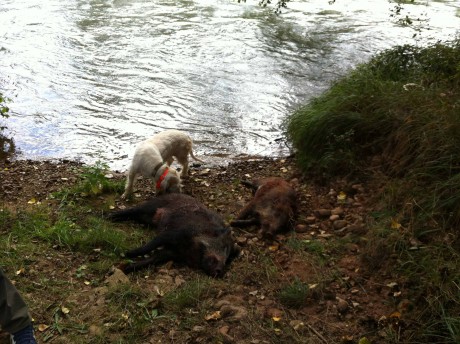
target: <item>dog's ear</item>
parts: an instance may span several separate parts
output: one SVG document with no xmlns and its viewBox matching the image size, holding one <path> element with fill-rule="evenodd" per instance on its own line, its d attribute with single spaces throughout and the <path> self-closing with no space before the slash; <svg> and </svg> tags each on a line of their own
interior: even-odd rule
<svg viewBox="0 0 460 344">
<path fill-rule="evenodd" d="M 181 188 L 180 179 L 177 174 L 169 173 L 168 174 L 162 182 L 161 182 L 159 191 L 157 189 L 158 194 L 167 193 L 181 193 L 182 189 Z"/>
</svg>

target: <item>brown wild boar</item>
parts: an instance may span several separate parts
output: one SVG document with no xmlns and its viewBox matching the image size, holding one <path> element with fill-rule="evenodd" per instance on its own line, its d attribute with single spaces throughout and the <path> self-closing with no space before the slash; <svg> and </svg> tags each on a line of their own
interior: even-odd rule
<svg viewBox="0 0 460 344">
<path fill-rule="evenodd" d="M 288 182 L 281 178 L 275 177 L 270 177 L 251 181 L 242 181 L 242 184 L 249 187 L 253 190 L 254 197 L 242 210 L 236 219 L 229 224 L 235 227 L 243 227 L 253 225 L 260 225 L 262 234 L 268 237 L 272 237 L 277 233 L 284 230 L 292 229 L 297 210 L 297 197 L 295 191 Z"/>
<path fill-rule="evenodd" d="M 234 242 L 230 228 L 226 226 L 222 218 L 216 213 L 208 209 L 194 198 L 188 195 L 172 193 L 158 196 L 134 207 L 109 214 L 108 218 L 114 221 L 133 221 L 149 225 L 155 226 L 158 233 L 155 238 L 143 246 L 125 253 L 129 259 L 151 254 L 149 258 L 133 262 L 122 267 L 123 271 L 127 273 L 138 270 L 152 264 L 158 265 L 171 260 L 188 265 L 193 268 L 202 268 L 209 276 L 220 277 L 224 274 L 225 267 L 239 252 L 238 246 Z"/>
</svg>

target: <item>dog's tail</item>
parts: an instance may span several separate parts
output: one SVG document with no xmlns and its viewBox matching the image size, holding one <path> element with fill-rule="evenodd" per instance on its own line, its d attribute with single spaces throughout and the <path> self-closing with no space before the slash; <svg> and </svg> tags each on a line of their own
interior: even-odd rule
<svg viewBox="0 0 460 344">
<path fill-rule="evenodd" d="M 194 160 L 204 163 L 206 162 L 194 156 L 193 152 L 194 151 L 190 150 L 190 155 Z"/>
</svg>

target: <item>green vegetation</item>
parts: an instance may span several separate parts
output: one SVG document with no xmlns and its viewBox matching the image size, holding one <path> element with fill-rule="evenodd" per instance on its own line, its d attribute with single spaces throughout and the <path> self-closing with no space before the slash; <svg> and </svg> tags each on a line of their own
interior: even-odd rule
<svg viewBox="0 0 460 344">
<path fill-rule="evenodd" d="M 6 100 L 2 93 L 0 93 L 0 116 L 5 118 L 9 117 L 8 113 L 9 109 L 5 104 Z M 0 127 L 0 130 L 5 129 L 2 127 Z"/>
<path fill-rule="evenodd" d="M 381 53 L 333 84 L 328 91 L 297 111 L 285 121 L 287 134 L 293 144 L 299 165 L 309 174 L 323 177 L 346 176 L 353 178 L 359 176 L 374 177 L 384 186 L 380 197 L 384 208 L 381 214 L 377 214 L 367 249 L 361 256 L 371 269 L 386 269 L 395 275 L 405 279 L 413 298 L 419 300 L 416 313 L 411 319 L 413 326 L 406 331 L 405 338 L 415 342 L 457 343 L 460 339 L 460 273 L 458 266 L 460 255 L 458 250 L 460 215 L 460 95 L 460 39 L 452 42 L 439 43 L 424 48 L 405 45 Z M 396 333 L 394 343 L 403 340 Z"/>
<path fill-rule="evenodd" d="M 308 285 L 304 283 L 297 278 L 295 278 L 293 282 L 286 286 L 280 291 L 279 296 L 280 301 L 284 306 L 292 308 L 300 308 L 306 305 L 307 299 L 308 294 L 309 296 L 309 289 Z"/>
<path fill-rule="evenodd" d="M 405 190 L 399 189 L 398 196 L 407 191 L 411 193 L 405 198 L 414 198 L 416 205 L 429 216 L 440 218 L 443 223 L 460 224 L 460 134 L 460 40 L 449 45 L 439 44 L 426 48 L 402 46 L 378 55 L 368 63 L 360 66 L 349 75 L 335 83 L 330 90 L 293 114 L 286 122 L 288 135 L 297 150 L 298 163 L 306 170 L 332 175 L 357 173 L 369 168 L 374 163 L 378 162 L 383 173 L 391 178 L 404 179 Z"/>
<path fill-rule="evenodd" d="M 182 311 L 186 311 L 187 308 L 191 308 L 195 307 L 204 299 L 205 299 L 210 290 L 211 282 L 210 277 L 200 276 L 195 279 L 187 282 L 181 287 L 170 292 L 166 294 L 162 300 L 162 305 L 166 312 L 175 313 Z"/>
<path fill-rule="evenodd" d="M 111 192 L 122 192 L 124 188 L 123 181 L 116 181 L 118 182 L 111 181 L 108 165 L 98 160 L 94 165 L 84 166 L 80 175 L 81 179 L 81 182 L 73 188 L 68 191 L 71 194 L 79 194 L 82 196 L 88 196 L 92 197 Z"/>
</svg>

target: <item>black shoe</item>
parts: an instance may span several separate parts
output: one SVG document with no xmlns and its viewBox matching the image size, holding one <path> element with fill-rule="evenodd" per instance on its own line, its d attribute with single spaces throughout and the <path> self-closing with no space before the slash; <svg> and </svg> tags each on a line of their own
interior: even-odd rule
<svg viewBox="0 0 460 344">
<path fill-rule="evenodd" d="M 28 326 L 17 332 L 11 335 L 11 344 L 35 344 L 37 343 L 35 339 L 33 331 L 33 327 L 32 325 L 28 325 Z"/>
</svg>

